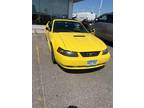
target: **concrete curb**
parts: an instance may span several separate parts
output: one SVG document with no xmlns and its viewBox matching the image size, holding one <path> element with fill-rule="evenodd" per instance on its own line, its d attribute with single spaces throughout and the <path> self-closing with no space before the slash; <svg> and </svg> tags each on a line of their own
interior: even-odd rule
<svg viewBox="0 0 144 108">
<path fill-rule="evenodd" d="M 32 33 L 44 33 L 44 29 L 45 25 L 32 25 Z"/>
</svg>

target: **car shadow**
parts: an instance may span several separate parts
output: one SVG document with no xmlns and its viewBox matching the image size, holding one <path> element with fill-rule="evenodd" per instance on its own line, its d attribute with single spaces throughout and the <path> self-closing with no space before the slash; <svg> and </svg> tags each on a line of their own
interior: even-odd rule
<svg viewBox="0 0 144 108">
<path fill-rule="evenodd" d="M 64 72 L 74 74 L 83 74 L 88 73 L 95 72 L 104 68 L 104 66 L 98 67 L 99 68 L 87 69 L 66 69 L 62 67 L 59 65 L 58 65 Z"/>
</svg>

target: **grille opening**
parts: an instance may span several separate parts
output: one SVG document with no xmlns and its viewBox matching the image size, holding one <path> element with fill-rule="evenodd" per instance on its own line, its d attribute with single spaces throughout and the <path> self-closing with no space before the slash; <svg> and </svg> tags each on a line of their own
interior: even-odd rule
<svg viewBox="0 0 144 108">
<path fill-rule="evenodd" d="M 80 54 L 84 57 L 89 57 L 98 56 L 100 52 L 101 51 L 97 51 L 93 52 L 80 52 Z"/>
</svg>

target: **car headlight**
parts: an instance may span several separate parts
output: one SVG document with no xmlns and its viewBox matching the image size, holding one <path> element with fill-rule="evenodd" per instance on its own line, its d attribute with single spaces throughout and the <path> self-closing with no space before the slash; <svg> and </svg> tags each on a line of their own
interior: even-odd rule
<svg viewBox="0 0 144 108">
<path fill-rule="evenodd" d="M 65 50 L 59 47 L 57 50 L 57 52 L 58 52 L 63 55 L 71 57 L 78 57 L 78 56 L 77 52 L 76 52 Z"/>
<path fill-rule="evenodd" d="M 103 50 L 102 55 L 104 55 L 108 53 L 109 52 L 108 49 L 104 49 L 106 50 Z"/>
</svg>

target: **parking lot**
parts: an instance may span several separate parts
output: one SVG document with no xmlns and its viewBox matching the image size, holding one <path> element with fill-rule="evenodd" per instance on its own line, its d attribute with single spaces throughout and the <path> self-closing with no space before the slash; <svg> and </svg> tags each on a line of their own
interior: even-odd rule
<svg viewBox="0 0 144 108">
<path fill-rule="evenodd" d="M 79 108 L 112 108 L 113 106 L 112 102 L 113 96 L 113 48 L 109 46 L 109 49 L 111 54 L 111 58 L 104 68 L 87 70 L 77 71 L 73 71 L 65 70 L 61 68 L 57 65 L 56 64 L 52 64 L 51 59 L 50 53 L 47 45 L 47 41 L 45 40 L 44 33 L 38 33 L 34 31 L 32 35 L 32 72 L 32 91 L 33 95 L 32 96 L 32 100 L 33 108 L 66 108 L 70 105 L 74 105 L 78 107 Z"/>
</svg>

